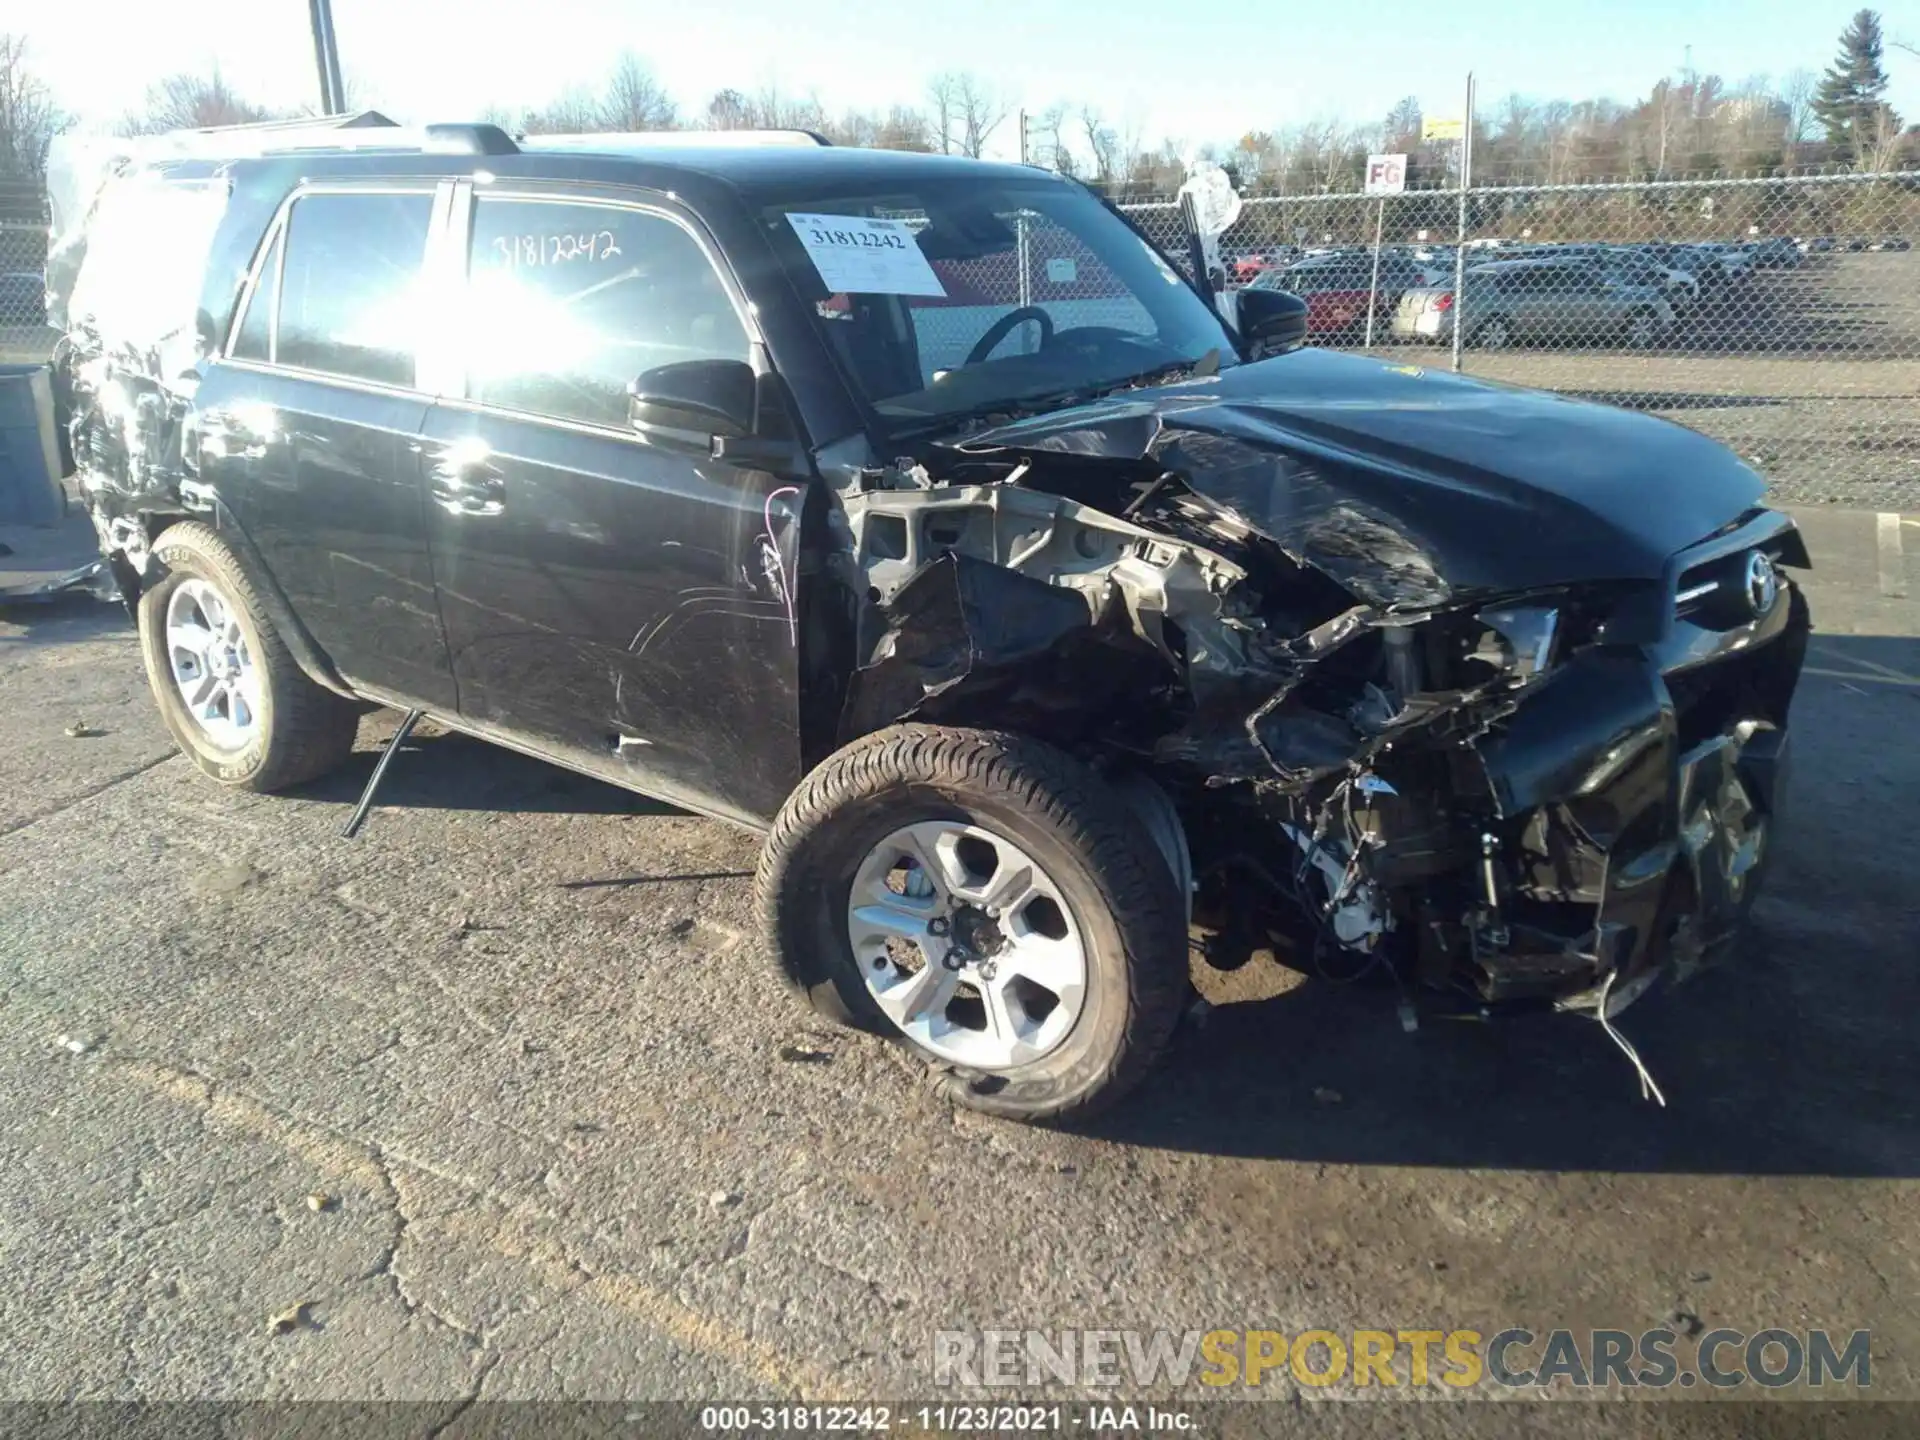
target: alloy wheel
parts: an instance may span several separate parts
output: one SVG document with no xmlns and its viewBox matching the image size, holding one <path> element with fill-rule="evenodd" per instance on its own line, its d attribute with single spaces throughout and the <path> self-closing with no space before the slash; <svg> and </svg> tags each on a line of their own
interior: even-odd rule
<svg viewBox="0 0 1920 1440">
<path fill-rule="evenodd" d="M 1058 883 L 1021 847 L 986 828 L 958 821 L 932 821 L 902 827 L 873 847 L 856 870 L 847 903 L 848 934 L 863 981 L 876 1004 L 908 1037 L 938 1058 L 984 1071 L 1005 1071 L 1037 1061 L 1061 1046 L 1081 1014 L 1088 994 L 1086 945 Z"/>
<path fill-rule="evenodd" d="M 215 747 L 227 751 L 242 749 L 258 733 L 261 702 L 260 673 L 233 604 L 210 581 L 186 577 L 167 599 L 164 642 L 173 681 L 188 714 Z"/>
</svg>

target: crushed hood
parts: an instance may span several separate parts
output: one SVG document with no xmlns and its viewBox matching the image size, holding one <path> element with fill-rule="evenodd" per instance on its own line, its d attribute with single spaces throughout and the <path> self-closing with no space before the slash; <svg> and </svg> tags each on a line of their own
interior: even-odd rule
<svg viewBox="0 0 1920 1440">
<path fill-rule="evenodd" d="M 1175 473 L 1197 495 L 1378 605 L 1417 606 L 1441 603 L 1457 592 L 1512 592 L 1568 583 L 1659 580 L 1669 557 L 1755 507 L 1764 488 L 1758 475 L 1720 444 L 1677 424 L 1631 411 L 1360 356 L 1305 349 L 1196 381 L 1134 390 L 984 431 L 953 442 L 971 452 L 988 449 L 1153 464 Z"/>
</svg>

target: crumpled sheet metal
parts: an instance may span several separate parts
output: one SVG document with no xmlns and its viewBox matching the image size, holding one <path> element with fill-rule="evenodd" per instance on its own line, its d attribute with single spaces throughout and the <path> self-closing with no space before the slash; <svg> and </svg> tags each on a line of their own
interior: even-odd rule
<svg viewBox="0 0 1920 1440">
<path fill-rule="evenodd" d="M 926 713 L 949 719 L 967 718 L 950 703 L 960 698 L 999 725 L 1057 733 L 1062 724 L 1084 724 L 1107 715 L 1111 705 L 1166 679 L 1164 656 L 1134 629 L 1132 614 L 1115 585 L 1099 597 L 1039 580 L 984 560 L 950 551 L 919 569 L 880 610 L 884 628 L 871 656 L 851 677 L 841 733 L 852 736 Z"/>
<path fill-rule="evenodd" d="M 970 454 L 994 448 L 1152 463 L 1183 478 L 1200 501 L 1248 530 L 1266 537 L 1297 563 L 1314 567 L 1371 604 L 1386 608 L 1425 608 L 1447 604 L 1453 596 L 1428 545 L 1407 527 L 1353 496 L 1350 486 L 1331 484 L 1320 461 L 1274 447 L 1265 422 L 1234 407 L 1196 397 L 1192 405 L 1120 404 L 1104 408 L 1100 422 L 1061 429 L 1015 424 L 973 439 L 964 447 Z M 1204 412 L 1206 429 L 1182 423 L 1183 414 Z"/>
</svg>

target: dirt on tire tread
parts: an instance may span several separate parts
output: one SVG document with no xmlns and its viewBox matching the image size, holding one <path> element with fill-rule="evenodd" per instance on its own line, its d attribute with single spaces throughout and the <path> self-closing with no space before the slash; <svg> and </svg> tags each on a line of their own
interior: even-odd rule
<svg viewBox="0 0 1920 1440">
<path fill-rule="evenodd" d="M 785 937 L 798 933 L 798 898 L 781 881 L 795 848 L 823 819 L 853 799 L 904 786 L 1002 794 L 1042 818 L 1105 877 L 1114 918 L 1125 947 L 1129 1002 L 1124 1037 L 1086 1098 L 1041 1112 L 1021 1111 L 1023 1119 L 1063 1125 L 1085 1121 L 1120 1097 L 1154 1066 L 1170 1040 L 1184 1005 L 1188 983 L 1185 936 L 1169 870 L 1133 814 L 1090 768 L 1054 747 L 1018 734 L 907 723 L 861 737 L 812 770 L 783 807 L 766 842 L 756 876 L 756 906 L 780 976 L 832 1020 L 874 1029 L 863 1017 L 849 1014 L 822 968 L 795 954 Z M 935 1061 L 936 1080 L 965 1081 Z"/>
</svg>

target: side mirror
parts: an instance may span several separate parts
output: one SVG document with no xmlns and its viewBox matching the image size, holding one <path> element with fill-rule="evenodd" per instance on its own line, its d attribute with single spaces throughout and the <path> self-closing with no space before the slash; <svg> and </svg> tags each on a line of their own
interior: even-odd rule
<svg viewBox="0 0 1920 1440">
<path fill-rule="evenodd" d="M 713 439 L 740 439 L 753 434 L 757 384 L 754 369 L 745 362 L 733 360 L 695 360 L 659 366 L 644 372 L 629 385 L 629 419 L 634 428 L 642 432 L 679 432 L 679 438 L 694 440 L 704 449 Z"/>
<path fill-rule="evenodd" d="M 1308 327 L 1308 305 L 1304 299 L 1288 291 L 1244 289 L 1238 293 L 1238 329 L 1245 359 L 1254 360 L 1298 349 L 1306 342 Z"/>
</svg>

